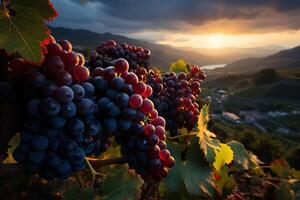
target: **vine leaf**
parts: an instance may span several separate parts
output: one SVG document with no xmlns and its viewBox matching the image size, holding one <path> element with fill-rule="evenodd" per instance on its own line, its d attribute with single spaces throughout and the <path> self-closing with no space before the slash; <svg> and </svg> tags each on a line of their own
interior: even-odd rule
<svg viewBox="0 0 300 200">
<path fill-rule="evenodd" d="M 169 69 L 170 72 L 179 73 L 179 72 L 183 72 L 187 73 L 189 72 L 188 70 L 186 61 L 182 59 L 177 60 L 176 62 L 172 63 Z"/>
<path fill-rule="evenodd" d="M 24 58 L 34 62 L 39 62 L 42 60 L 41 43 L 49 37 L 49 29 L 45 26 L 45 21 L 49 21 L 58 15 L 57 14 L 49 0 L 11 0 L 9 6 L 5 5 L 5 1 L 3 1 L 3 4 L 0 8 L 0 46 L 5 49 L 9 52 L 14 52 L 18 51 Z"/>
<path fill-rule="evenodd" d="M 101 184 L 101 189 L 103 192 L 101 196 L 101 199 L 112 200 L 131 200 L 140 199 L 141 195 L 141 188 L 143 184 L 143 180 L 137 175 L 128 170 L 128 167 L 125 165 L 121 166 L 114 166 L 110 168 L 109 169 L 106 174 L 106 176 Z"/>
<path fill-rule="evenodd" d="M 199 140 L 198 141 L 199 145 L 205 156 L 207 156 L 208 150 L 208 148 L 219 149 L 220 145 L 220 144 L 219 140 L 215 139 L 213 139 L 217 136 L 212 132 L 208 130 L 207 125 L 209 121 L 209 105 L 204 105 L 201 110 L 200 114 L 199 115 L 197 126 L 197 136 Z M 212 153 L 212 151 L 209 152 Z"/>
<path fill-rule="evenodd" d="M 214 149 L 215 153 L 215 160 L 213 164 L 214 168 L 218 171 L 226 164 L 228 164 L 232 162 L 234 154 L 231 148 L 226 144 L 220 144 L 220 150 Z"/>
<path fill-rule="evenodd" d="M 180 190 L 181 186 L 184 186 L 189 195 L 194 196 L 199 196 L 205 194 L 205 195 L 214 196 L 214 187 L 212 172 L 208 164 L 203 157 L 198 155 L 203 155 L 200 150 L 196 142 L 190 145 L 186 153 L 186 160 L 183 161 L 181 158 L 181 154 L 184 149 L 178 144 L 170 142 L 168 144 L 168 148 L 175 159 L 176 163 L 174 167 L 170 170 L 168 177 L 166 177 L 163 183 L 165 186 L 168 192 L 175 193 Z"/>
<path fill-rule="evenodd" d="M 216 188 L 219 194 L 225 197 L 231 193 L 236 183 L 234 178 L 233 175 L 229 175 L 228 172 L 228 170 L 226 166 L 223 166 L 219 172 L 214 172 L 214 176 L 216 181 Z"/>
<path fill-rule="evenodd" d="M 256 156 L 252 154 L 246 150 L 243 144 L 234 140 L 231 141 L 226 144 L 229 146 L 230 146 L 234 153 L 234 157 L 233 159 L 234 163 L 238 170 L 242 170 L 240 171 L 251 169 L 249 168 L 254 168 L 260 166 L 258 165 L 263 163 L 255 157 Z"/>
<path fill-rule="evenodd" d="M 20 143 L 21 140 L 20 135 L 18 132 L 17 134 L 10 139 L 9 144 L 8 142 L 9 147 L 7 152 L 8 156 L 3 162 L 4 163 L 16 163 L 16 162 L 13 157 L 13 153 L 14 151 Z"/>
<path fill-rule="evenodd" d="M 101 198 L 98 198 L 97 194 L 90 188 L 85 190 L 81 190 L 81 189 L 77 187 L 73 187 L 67 190 L 67 191 L 63 193 L 62 198 L 63 196 L 62 200 L 83 200 L 81 199 L 88 200 L 98 200 Z"/>
</svg>

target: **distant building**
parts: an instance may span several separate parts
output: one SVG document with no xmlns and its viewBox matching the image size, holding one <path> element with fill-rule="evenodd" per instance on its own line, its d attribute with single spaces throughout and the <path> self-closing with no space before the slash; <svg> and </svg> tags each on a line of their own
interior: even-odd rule
<svg viewBox="0 0 300 200">
<path fill-rule="evenodd" d="M 223 112 L 222 114 L 222 118 L 227 121 L 235 124 L 240 124 L 241 122 L 240 117 L 233 113 L 227 112 Z"/>
<path fill-rule="evenodd" d="M 287 112 L 275 111 L 270 111 L 266 114 L 270 117 L 279 117 L 286 116 L 289 114 Z"/>
<path fill-rule="evenodd" d="M 239 116 L 243 117 L 244 121 L 248 123 L 252 123 L 250 124 L 254 123 L 259 120 L 263 118 L 263 115 L 258 111 L 252 110 L 254 111 L 241 111 L 239 114 Z"/>
</svg>

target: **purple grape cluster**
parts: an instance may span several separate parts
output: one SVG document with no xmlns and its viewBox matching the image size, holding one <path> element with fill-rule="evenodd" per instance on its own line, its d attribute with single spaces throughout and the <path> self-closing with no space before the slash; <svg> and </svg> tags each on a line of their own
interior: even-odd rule
<svg viewBox="0 0 300 200">
<path fill-rule="evenodd" d="M 103 122 L 104 131 L 114 136 L 115 140 L 121 147 L 121 152 L 131 168 L 135 169 L 137 173 L 141 174 L 145 178 L 151 178 L 157 180 L 164 178 L 168 173 L 168 168 L 172 168 L 175 163 L 174 159 L 166 148 L 165 123 L 164 118 L 158 116 L 158 112 L 154 109 L 154 104 L 147 97 L 151 96 L 152 92 L 152 88 L 143 82 L 139 81 L 135 73 L 128 72 L 129 65 L 125 59 L 117 59 L 115 63 L 114 67 L 108 67 L 104 69 L 100 67 L 94 69 L 92 81 L 99 95 L 98 104 L 98 108 L 101 114 L 98 119 Z"/>
<path fill-rule="evenodd" d="M 76 66 L 69 63 L 73 60 L 68 60 L 61 62 L 60 57 L 54 56 L 53 52 L 60 53 L 63 51 L 70 51 L 70 42 L 63 41 L 61 44 L 68 44 L 62 47 L 57 43 L 49 43 L 45 61 L 38 68 L 29 70 L 22 79 L 20 86 L 24 94 L 26 107 L 24 114 L 24 125 L 21 134 L 21 143 L 14 152 L 14 158 L 21 164 L 31 173 L 36 173 L 47 179 L 57 178 L 66 178 L 72 173 L 80 170 L 85 167 L 84 156 L 92 154 L 99 155 L 106 150 L 108 146 L 112 141 L 108 134 L 104 133 L 100 122 L 96 119 L 97 109 L 95 98 L 95 86 L 88 82 L 81 82 L 73 76 L 68 73 L 66 66 Z M 50 59 L 57 58 L 55 62 Z M 78 66 L 73 69 L 82 67 Z M 76 53 L 71 54 L 76 56 Z M 49 64 L 50 60 L 52 64 Z"/>
<path fill-rule="evenodd" d="M 96 51 L 92 51 L 90 59 L 87 64 L 90 68 L 91 69 L 95 69 L 93 68 L 100 67 L 104 68 L 115 65 L 114 64 L 114 60 L 121 58 L 123 58 L 127 60 L 129 64 L 129 71 L 132 71 L 137 73 L 137 75 L 144 72 L 149 69 L 150 54 L 150 50 L 145 48 L 140 47 L 136 47 L 133 45 L 131 45 L 124 43 L 121 45 L 117 44 L 114 40 L 108 40 L 97 47 Z"/>
<path fill-rule="evenodd" d="M 22 89 L 26 103 L 25 120 L 23 130 L 21 134 L 21 143 L 14 152 L 14 158 L 30 172 L 38 174 L 47 179 L 68 177 L 72 173 L 85 168 L 84 156 L 98 156 L 105 152 L 114 139 L 121 145 L 122 152 L 130 167 L 134 169 L 144 177 L 148 177 L 159 180 L 166 176 L 169 168 L 173 166 L 175 161 L 166 148 L 165 123 L 164 118 L 158 116 L 158 112 L 154 109 L 154 104 L 147 98 L 152 95 L 152 88 L 138 79 L 135 73 L 128 72 L 129 64 L 125 59 L 118 59 L 114 61 L 114 66 L 110 66 L 104 69 L 100 67 L 95 68 L 91 77 L 86 77 L 86 72 L 75 78 L 79 74 L 69 72 L 70 68 L 66 68 L 75 64 L 69 64 L 72 60 L 62 62 L 58 61 L 50 61 L 56 52 L 61 52 L 59 48 L 55 52 L 52 48 L 61 47 L 56 43 L 51 43 L 46 58 L 39 68 L 28 71 L 22 81 L 23 85 Z M 61 43 L 62 49 L 69 48 L 65 41 Z"/>
<path fill-rule="evenodd" d="M 198 118 L 199 112 L 201 105 L 198 104 L 197 101 L 201 92 L 200 85 L 205 76 L 204 72 L 197 66 L 195 65 L 191 67 L 191 71 L 187 74 L 181 71 L 177 76 L 174 72 L 166 73 L 162 75 L 158 73 L 150 72 L 147 77 L 147 82 L 153 89 L 153 94 L 150 98 L 154 103 L 157 110 L 166 120 L 166 129 L 170 131 L 171 136 L 175 136 L 178 135 L 178 129 L 182 128 L 186 128 L 190 131 L 194 128 Z"/>
</svg>

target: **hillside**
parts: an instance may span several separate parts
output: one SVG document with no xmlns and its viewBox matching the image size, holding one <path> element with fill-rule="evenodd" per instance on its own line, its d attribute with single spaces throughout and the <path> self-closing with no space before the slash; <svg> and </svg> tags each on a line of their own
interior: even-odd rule
<svg viewBox="0 0 300 200">
<path fill-rule="evenodd" d="M 187 48 L 193 51 L 197 52 L 203 55 L 211 57 L 218 59 L 223 59 L 224 63 L 231 63 L 237 60 L 245 59 L 251 57 L 263 57 L 271 55 L 280 51 L 284 50 L 285 48 L 278 46 L 261 46 L 263 47 L 245 48 L 230 47 L 218 48 Z"/>
<path fill-rule="evenodd" d="M 281 51 L 275 54 L 268 56 L 260 58 L 250 58 L 239 60 L 227 65 L 227 66 L 221 69 L 217 69 L 210 72 L 212 73 L 217 74 L 225 74 L 223 73 L 232 74 L 239 74 L 252 73 L 264 68 L 273 68 L 277 69 L 290 68 L 296 68 L 300 67 L 300 46 L 290 49 Z"/>
<path fill-rule="evenodd" d="M 192 63 L 195 63 L 200 65 L 207 64 L 214 64 L 219 62 L 223 63 L 223 60 L 218 60 L 202 55 L 199 53 L 189 50 L 184 50 L 165 45 L 161 45 L 139 40 L 129 38 L 124 36 L 111 34 L 112 33 L 97 33 L 86 30 L 76 30 L 67 28 L 55 27 L 50 27 L 51 31 L 55 38 L 60 39 L 64 38 L 70 40 L 75 46 L 78 45 L 92 49 L 96 49 L 97 45 L 106 40 L 113 39 L 119 43 L 126 43 L 144 47 L 151 49 L 151 62 L 153 66 L 157 66 L 164 70 L 168 69 L 169 65 L 173 62 L 181 58 L 185 59 Z"/>
</svg>

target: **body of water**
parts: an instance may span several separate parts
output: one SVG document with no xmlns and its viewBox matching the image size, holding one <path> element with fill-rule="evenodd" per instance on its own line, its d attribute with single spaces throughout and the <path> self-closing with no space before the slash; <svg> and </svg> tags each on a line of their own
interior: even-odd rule
<svg viewBox="0 0 300 200">
<path fill-rule="evenodd" d="M 224 67 L 227 65 L 225 64 L 215 64 L 213 65 L 205 65 L 200 68 L 205 69 L 210 69 L 210 70 Z"/>
</svg>

